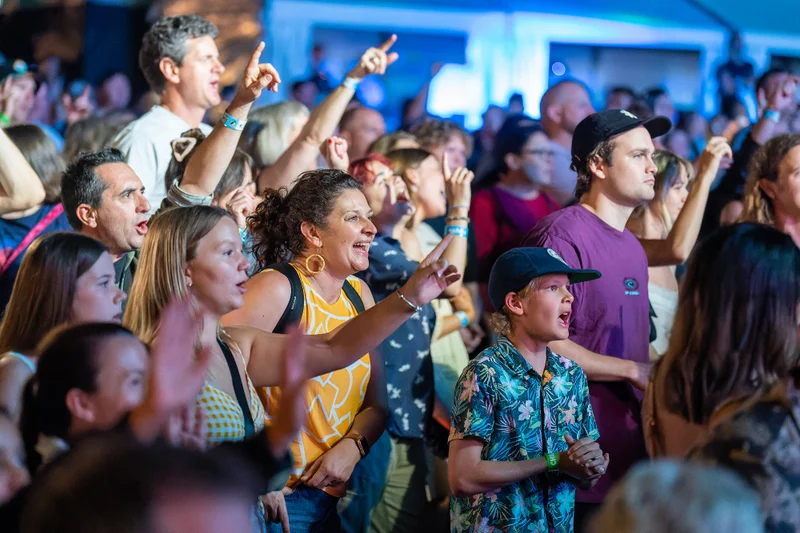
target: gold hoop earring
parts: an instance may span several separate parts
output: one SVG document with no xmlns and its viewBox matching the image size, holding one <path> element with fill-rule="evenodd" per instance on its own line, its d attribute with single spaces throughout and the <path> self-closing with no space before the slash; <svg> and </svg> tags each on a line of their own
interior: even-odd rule
<svg viewBox="0 0 800 533">
<path fill-rule="evenodd" d="M 326 263 L 324 257 L 317 253 L 315 253 L 305 258 L 305 266 L 308 272 L 312 274 L 312 275 L 316 275 L 320 273 L 325 269 Z M 320 269 L 315 271 L 310 268 L 309 263 L 310 259 L 317 257 L 322 263 Z"/>
</svg>

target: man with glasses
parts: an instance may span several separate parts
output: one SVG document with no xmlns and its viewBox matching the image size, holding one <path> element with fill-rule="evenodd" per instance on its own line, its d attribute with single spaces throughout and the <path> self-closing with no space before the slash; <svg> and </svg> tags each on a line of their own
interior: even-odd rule
<svg viewBox="0 0 800 533">
<path fill-rule="evenodd" d="M 561 206 L 541 189 L 552 183 L 552 150 L 550 141 L 540 125 L 532 119 L 524 115 L 517 115 L 508 118 L 495 137 L 494 158 L 497 163 L 496 175 L 497 183 L 474 194 L 470 214 L 474 225 L 481 229 L 476 234 L 478 262 L 478 276 L 484 303 L 488 306 L 490 301 L 486 289 L 490 271 L 497 258 L 507 250 L 519 246 L 526 234 L 544 217 L 558 210 Z"/>
</svg>

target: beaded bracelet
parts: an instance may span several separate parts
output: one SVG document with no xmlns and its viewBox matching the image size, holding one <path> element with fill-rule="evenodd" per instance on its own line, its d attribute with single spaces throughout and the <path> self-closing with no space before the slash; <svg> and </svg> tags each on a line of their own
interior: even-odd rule
<svg viewBox="0 0 800 533">
<path fill-rule="evenodd" d="M 468 223 L 470 222 L 470 218 L 465 216 L 447 216 L 444 221 L 465 221 Z"/>
</svg>

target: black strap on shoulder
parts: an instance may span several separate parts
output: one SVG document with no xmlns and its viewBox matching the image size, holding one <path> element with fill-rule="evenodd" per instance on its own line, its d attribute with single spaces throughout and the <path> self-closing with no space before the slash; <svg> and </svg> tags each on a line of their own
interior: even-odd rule
<svg viewBox="0 0 800 533">
<path fill-rule="evenodd" d="M 281 317 L 273 330 L 274 333 L 284 333 L 289 325 L 299 323 L 302 318 L 304 307 L 304 293 L 301 280 L 296 270 L 289 263 L 280 263 L 270 266 L 269 268 L 277 271 L 284 275 L 290 282 L 291 292 L 289 301 Z"/>
<path fill-rule="evenodd" d="M 245 437 L 249 437 L 255 433 L 254 421 L 253 421 L 248 400 L 242 383 L 241 374 L 235 360 L 231 350 L 225 342 L 218 338 L 218 343 L 223 353 L 230 372 L 235 395 L 238 403 L 242 411 L 245 430 Z"/>
<path fill-rule="evenodd" d="M 362 314 L 365 310 L 363 301 L 361 297 L 355 288 L 349 280 L 345 280 L 343 287 L 346 296 L 356 309 L 357 314 Z"/>
</svg>

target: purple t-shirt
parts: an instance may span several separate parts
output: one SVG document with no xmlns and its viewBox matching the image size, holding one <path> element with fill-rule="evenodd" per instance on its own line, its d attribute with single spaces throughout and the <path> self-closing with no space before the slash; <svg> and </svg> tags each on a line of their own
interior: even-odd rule
<svg viewBox="0 0 800 533">
<path fill-rule="evenodd" d="M 524 239 L 524 246 L 551 247 L 573 268 L 594 269 L 602 273 L 601 279 L 572 286 L 571 291 L 575 297 L 570 327 L 570 340 L 593 352 L 639 362 L 649 362 L 649 313 L 647 257 L 637 238 L 627 230 L 620 232 L 580 205 L 575 205 L 550 215 L 541 220 Z M 647 457 L 640 415 L 641 393 L 628 382 L 589 382 L 591 404 L 594 410 L 600 435 L 600 447 L 611 456 L 609 470 L 590 491 L 578 491 L 576 499 L 580 502 L 600 502 L 613 484 L 636 462 Z"/>
</svg>

